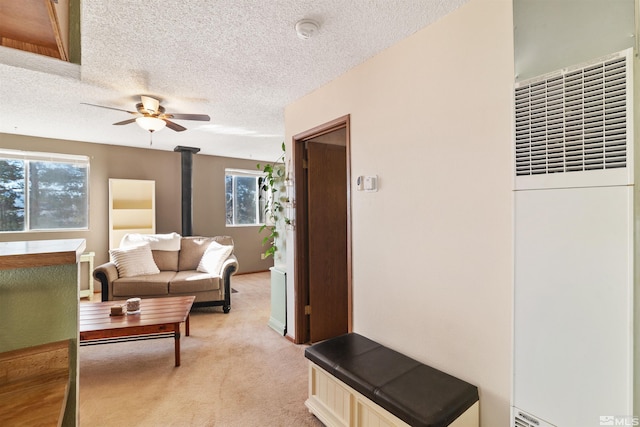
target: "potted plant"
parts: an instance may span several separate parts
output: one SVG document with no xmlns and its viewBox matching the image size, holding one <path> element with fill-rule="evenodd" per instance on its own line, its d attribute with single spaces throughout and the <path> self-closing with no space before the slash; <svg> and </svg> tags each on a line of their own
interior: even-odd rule
<svg viewBox="0 0 640 427">
<path fill-rule="evenodd" d="M 262 246 L 269 246 L 262 255 L 266 258 L 270 256 L 281 258 L 283 253 L 276 254 L 284 247 L 285 241 L 281 238 L 280 233 L 286 226 L 291 224 L 291 219 L 286 217 L 285 212 L 285 204 L 290 202 L 287 195 L 285 179 L 287 179 L 284 161 L 286 148 L 284 142 L 281 144 L 282 154 L 273 162 L 262 165 L 257 163 L 257 168 L 265 174 L 260 181 L 260 194 L 261 204 L 264 214 L 265 222 L 259 229 L 260 234 L 266 230 L 267 234 L 262 241 Z"/>
</svg>

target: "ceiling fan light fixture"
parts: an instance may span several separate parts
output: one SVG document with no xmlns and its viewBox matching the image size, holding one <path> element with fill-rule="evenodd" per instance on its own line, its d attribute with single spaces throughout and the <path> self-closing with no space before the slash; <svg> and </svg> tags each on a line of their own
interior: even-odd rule
<svg viewBox="0 0 640 427">
<path fill-rule="evenodd" d="M 160 118 L 154 117 L 150 117 L 144 116 L 146 117 L 140 117 L 136 118 L 136 122 L 139 126 L 145 130 L 150 132 L 154 132 L 162 129 L 166 126 L 166 122 Z"/>
</svg>

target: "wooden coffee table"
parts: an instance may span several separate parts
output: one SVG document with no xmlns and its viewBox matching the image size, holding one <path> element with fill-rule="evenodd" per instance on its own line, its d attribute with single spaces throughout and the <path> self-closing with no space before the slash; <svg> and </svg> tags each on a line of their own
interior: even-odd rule
<svg viewBox="0 0 640 427">
<path fill-rule="evenodd" d="M 111 301 L 95 303 L 80 303 L 79 327 L 80 345 L 89 345 L 159 338 L 166 338 L 173 337 L 175 342 L 175 366 L 180 366 L 180 324 L 185 322 L 185 334 L 189 337 L 189 313 L 196 296 L 186 296 L 182 297 L 152 298 L 141 300 L 139 313 L 119 316 L 111 316 L 110 313 L 112 305 L 123 304 L 127 301 Z"/>
</svg>

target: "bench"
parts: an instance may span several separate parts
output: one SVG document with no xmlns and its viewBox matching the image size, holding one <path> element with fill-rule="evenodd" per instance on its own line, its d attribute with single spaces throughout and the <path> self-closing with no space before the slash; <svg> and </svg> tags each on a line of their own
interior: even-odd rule
<svg viewBox="0 0 640 427">
<path fill-rule="evenodd" d="M 305 403 L 312 413 L 328 426 L 374 426 L 457 427 L 477 427 L 479 423 L 479 397 L 477 387 L 443 372 L 428 366 L 356 333 L 350 333 L 312 345 L 305 350 L 305 357 L 310 360 L 309 369 L 309 397 Z"/>
</svg>

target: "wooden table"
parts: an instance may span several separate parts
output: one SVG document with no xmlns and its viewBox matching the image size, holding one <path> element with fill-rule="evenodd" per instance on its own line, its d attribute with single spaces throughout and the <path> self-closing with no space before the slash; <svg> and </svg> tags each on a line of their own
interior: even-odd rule
<svg viewBox="0 0 640 427">
<path fill-rule="evenodd" d="M 111 316 L 110 312 L 113 305 L 123 304 L 127 301 L 111 301 L 95 303 L 80 303 L 79 329 L 80 333 L 80 345 L 87 345 L 169 337 L 174 337 L 175 347 L 175 366 L 180 366 L 180 324 L 185 322 L 185 334 L 189 337 L 189 313 L 196 296 L 186 296 L 182 297 L 174 297 L 142 299 L 140 305 L 140 313 L 117 316 Z"/>
</svg>

